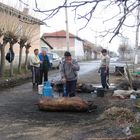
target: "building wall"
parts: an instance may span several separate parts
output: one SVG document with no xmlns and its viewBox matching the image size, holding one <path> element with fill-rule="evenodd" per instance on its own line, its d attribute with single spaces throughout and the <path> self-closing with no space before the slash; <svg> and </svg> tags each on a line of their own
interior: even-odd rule
<svg viewBox="0 0 140 140">
<path fill-rule="evenodd" d="M 50 38 L 48 37 L 46 38 L 45 38 L 48 43 L 51 44 L 52 48 L 53 46 L 53 50 L 52 51 L 57 53 L 61 56 L 63 56 L 64 52 L 67 50 L 66 39 L 67 38 L 56 38 L 58 37 L 54 38 Z M 74 54 L 74 44 L 75 46 L 74 38 L 70 38 L 69 40 L 70 44 L 69 43 L 70 47 L 69 45 L 69 51 L 73 53 L 71 54 Z"/>
<path fill-rule="evenodd" d="M 75 39 L 75 48 L 74 46 L 75 50 L 75 57 L 80 60 L 84 59 L 84 54 L 83 41 L 82 41 Z"/>
<path fill-rule="evenodd" d="M 84 55 L 83 42 L 75 38 L 70 38 L 69 41 L 70 45 L 69 50 L 74 58 L 75 56 L 76 58 L 82 60 L 80 59 L 84 59 Z M 53 46 L 54 49 L 51 51 L 58 53 L 58 55 L 63 56 L 64 52 L 67 50 L 66 43 L 66 38 L 48 38 L 50 37 L 46 38 L 46 41 L 50 43 L 48 44 L 52 44 L 50 45 Z"/>
</svg>

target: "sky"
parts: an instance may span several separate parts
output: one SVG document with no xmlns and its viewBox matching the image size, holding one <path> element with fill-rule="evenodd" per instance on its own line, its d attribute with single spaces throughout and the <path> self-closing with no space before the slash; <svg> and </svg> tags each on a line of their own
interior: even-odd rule
<svg viewBox="0 0 140 140">
<path fill-rule="evenodd" d="M 95 44 L 103 46 L 105 48 L 109 49 L 109 50 L 117 52 L 119 44 L 122 39 L 115 37 L 111 43 L 108 43 L 110 39 L 112 36 L 112 34 L 107 35 L 109 36 L 103 37 L 96 37 L 100 35 L 99 34 L 98 32 L 100 32 L 106 29 L 106 30 L 110 27 L 112 27 L 116 25 L 117 21 L 115 20 L 110 21 L 103 23 L 103 21 L 104 21 L 117 12 L 117 10 L 114 6 L 110 9 L 104 11 L 102 7 L 98 7 L 98 9 L 93 16 L 94 17 L 86 28 L 80 31 L 78 31 L 83 25 L 86 22 L 83 20 L 74 20 L 74 11 L 73 13 L 71 9 L 68 9 L 68 18 L 69 32 L 78 36 L 83 39 L 85 39 Z M 61 30 L 66 30 L 65 17 L 65 11 L 63 8 L 58 14 L 51 19 L 46 21 L 45 21 L 48 26 L 42 26 L 41 29 L 41 35 L 44 33 L 49 32 L 53 32 Z M 63 0 L 37 0 L 38 4 L 38 7 L 43 10 L 48 9 L 54 8 L 55 7 L 63 2 Z M 46 16 L 46 15 L 32 11 L 34 10 L 31 10 L 35 8 L 35 4 L 34 0 L 21 0 L 24 2 L 28 4 L 30 6 L 27 6 L 30 9 L 29 14 L 40 19 L 44 19 Z M 127 40 L 129 44 L 133 46 L 135 41 L 135 30 L 131 28 L 131 30 L 127 28 L 128 29 L 124 29 L 125 33 L 128 39 Z M 20 0 L 0 0 L 0 2 L 2 2 L 9 5 L 14 7 L 18 9 L 21 9 L 26 6 L 20 2 L 18 1 Z M 80 14 L 81 14 L 89 10 L 90 6 L 89 7 L 85 7 L 79 10 Z M 130 22 L 130 20 L 134 22 L 134 19 L 128 19 L 129 21 L 127 22 Z"/>
</svg>

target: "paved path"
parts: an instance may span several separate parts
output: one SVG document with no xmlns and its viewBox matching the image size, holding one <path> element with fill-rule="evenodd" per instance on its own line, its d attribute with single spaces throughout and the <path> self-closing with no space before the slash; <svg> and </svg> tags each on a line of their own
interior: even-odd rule
<svg viewBox="0 0 140 140">
<path fill-rule="evenodd" d="M 78 140 L 81 136 L 80 127 L 87 127 L 86 123 L 87 124 L 91 122 L 94 122 L 95 114 L 96 113 L 86 113 L 54 112 L 43 112 L 38 110 L 37 104 L 40 97 L 37 93 L 37 89 L 33 89 L 31 84 L 33 83 L 29 82 L 27 83 L 13 88 L 7 89 L 0 91 L 0 140 L 54 140 Z M 85 63 L 80 63 L 81 66 L 80 75 L 86 74 L 92 69 L 91 66 L 96 67 L 91 64 L 94 62 L 83 62 Z M 59 75 L 57 70 L 53 72 L 51 72 L 51 74 L 50 79 L 55 78 Z M 86 95 L 85 96 L 85 97 L 91 98 L 90 94 Z M 82 97 L 84 97 L 84 96 L 83 94 Z"/>
</svg>

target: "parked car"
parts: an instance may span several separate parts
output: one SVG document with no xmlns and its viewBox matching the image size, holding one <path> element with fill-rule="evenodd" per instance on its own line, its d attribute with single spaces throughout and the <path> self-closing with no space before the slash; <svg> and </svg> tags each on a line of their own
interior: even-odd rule
<svg viewBox="0 0 140 140">
<path fill-rule="evenodd" d="M 48 53 L 48 55 L 51 65 L 52 68 L 59 68 L 61 61 L 61 57 L 56 53 Z"/>
<path fill-rule="evenodd" d="M 113 57 L 109 60 L 111 60 L 111 62 L 118 62 L 119 61 L 119 57 Z"/>
</svg>

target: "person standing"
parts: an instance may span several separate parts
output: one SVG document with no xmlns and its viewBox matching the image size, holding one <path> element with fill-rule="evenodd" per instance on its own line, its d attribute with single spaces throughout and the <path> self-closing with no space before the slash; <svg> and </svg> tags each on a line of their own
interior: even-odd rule
<svg viewBox="0 0 140 140">
<path fill-rule="evenodd" d="M 100 72 L 101 80 L 102 87 L 105 89 L 109 89 L 109 68 L 110 58 L 107 53 L 107 50 L 105 49 L 104 48 L 101 52 L 102 56 L 101 57 L 101 62 L 99 72 Z"/>
<path fill-rule="evenodd" d="M 64 59 L 62 63 L 61 62 L 60 71 L 62 80 L 64 83 L 66 87 L 66 94 L 63 94 L 63 96 L 64 96 L 68 97 L 66 96 L 72 97 L 76 95 L 76 91 L 77 77 L 78 77 L 77 74 L 77 70 L 78 72 L 80 70 L 80 66 L 78 64 L 76 60 L 72 59 L 70 51 L 69 53 L 67 50 L 64 54 Z"/>
<path fill-rule="evenodd" d="M 37 83 L 38 86 L 40 79 L 40 63 L 41 63 L 38 55 L 39 51 L 40 50 L 36 49 L 34 50 L 34 54 L 30 59 L 30 66 L 32 74 L 32 81 L 34 87 Z"/>
<path fill-rule="evenodd" d="M 47 51 L 43 49 L 41 53 L 39 54 L 39 58 L 42 63 L 40 65 L 40 83 L 41 85 L 44 77 L 44 81 L 48 81 L 48 72 L 51 66 L 49 59 L 49 57 L 47 55 Z"/>
</svg>

